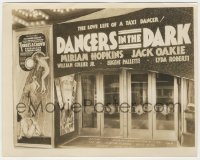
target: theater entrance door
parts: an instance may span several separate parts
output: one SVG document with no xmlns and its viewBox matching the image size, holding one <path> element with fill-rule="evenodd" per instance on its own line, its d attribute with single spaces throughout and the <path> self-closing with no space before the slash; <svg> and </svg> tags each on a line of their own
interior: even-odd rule
<svg viewBox="0 0 200 160">
<path fill-rule="evenodd" d="M 131 108 L 128 113 L 127 124 L 128 122 L 128 137 L 132 138 L 147 139 L 170 140 L 177 140 L 178 118 L 178 108 L 177 104 L 178 100 L 178 91 L 177 78 L 172 76 L 150 72 L 146 73 L 137 72 L 128 72 L 127 76 L 128 88 L 128 103 L 131 104 Z"/>
<path fill-rule="evenodd" d="M 143 73 L 134 71 L 134 72 L 124 69 L 116 71 L 107 71 L 92 73 L 84 73 L 79 76 L 78 85 L 79 90 L 78 93 L 79 101 L 82 106 L 82 111 L 79 115 L 79 132 L 81 136 L 90 136 L 113 137 L 147 139 L 170 140 L 177 140 L 178 124 L 178 106 L 176 105 L 178 101 L 178 89 L 177 78 L 169 75 L 149 72 Z M 128 110 L 122 108 L 128 104 Z"/>
<path fill-rule="evenodd" d="M 82 105 L 82 111 L 79 115 L 79 132 L 81 136 L 91 136 L 112 137 L 123 137 L 123 115 L 120 111 L 119 106 L 122 100 L 121 97 L 122 92 L 121 92 L 123 84 L 123 73 L 120 71 L 115 71 L 99 72 L 94 73 L 84 73 L 79 75 L 78 82 L 78 87 L 79 89 L 78 93 L 82 93 L 78 97 L 79 101 Z"/>
</svg>

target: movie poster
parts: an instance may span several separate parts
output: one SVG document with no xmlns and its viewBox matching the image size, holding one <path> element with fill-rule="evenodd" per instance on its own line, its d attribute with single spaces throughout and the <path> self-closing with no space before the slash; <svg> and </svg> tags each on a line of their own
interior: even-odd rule
<svg viewBox="0 0 200 160">
<path fill-rule="evenodd" d="M 52 105 L 50 105 L 52 93 L 51 92 L 51 79 L 50 60 L 49 47 L 48 34 L 41 30 L 37 32 L 30 31 L 16 33 L 16 45 L 17 49 L 15 53 L 16 59 L 14 69 L 17 74 L 15 84 L 16 92 L 18 93 L 16 101 L 17 132 L 17 144 L 23 143 L 44 144 L 51 144 L 52 120 L 52 115 L 51 111 Z"/>
<path fill-rule="evenodd" d="M 74 74 L 73 74 L 71 75 L 70 75 L 62 77 L 55 79 L 55 83 L 56 91 L 58 102 L 60 109 L 60 136 L 61 136 L 74 131 L 75 120 L 74 113 L 72 108 L 72 104 L 75 103 L 76 89 L 76 83 Z"/>
</svg>

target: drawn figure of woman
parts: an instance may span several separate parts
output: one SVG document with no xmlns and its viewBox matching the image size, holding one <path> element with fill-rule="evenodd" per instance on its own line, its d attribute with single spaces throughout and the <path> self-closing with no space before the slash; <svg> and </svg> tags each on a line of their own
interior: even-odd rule
<svg viewBox="0 0 200 160">
<path fill-rule="evenodd" d="M 46 56 L 45 55 L 43 52 L 35 52 L 32 56 L 35 61 L 36 61 L 37 65 L 37 69 L 38 71 L 41 66 L 43 69 L 44 69 L 42 73 L 41 82 L 41 92 L 42 94 L 46 92 L 45 78 L 49 75 L 50 70 L 48 64 L 46 60 L 50 58 Z"/>
<path fill-rule="evenodd" d="M 37 122 L 34 118 L 28 118 L 30 117 L 25 118 L 24 116 L 20 122 L 20 134 L 18 138 L 19 139 L 21 139 L 23 137 L 30 138 L 34 136 L 40 136 L 42 135 L 41 131 Z"/>
</svg>

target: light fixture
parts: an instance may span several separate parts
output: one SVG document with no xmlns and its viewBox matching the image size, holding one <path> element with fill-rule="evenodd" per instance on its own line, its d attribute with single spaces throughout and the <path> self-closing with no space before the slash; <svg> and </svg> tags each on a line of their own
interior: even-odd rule
<svg viewBox="0 0 200 160">
<path fill-rule="evenodd" d="M 14 21 L 18 21 L 18 17 L 14 17 L 16 16 L 13 17 Z"/>
<path fill-rule="evenodd" d="M 51 11 L 63 14 L 63 13 L 73 11 L 71 10 L 75 10 L 75 8 L 67 8 L 65 9 L 51 9 Z"/>
<path fill-rule="evenodd" d="M 49 18 L 49 16 L 46 16 L 45 19 L 48 20 Z"/>
<path fill-rule="evenodd" d="M 16 22 L 25 26 L 28 26 L 28 22 L 16 16 L 13 16 L 13 20 Z"/>
<path fill-rule="evenodd" d="M 45 23 L 45 21 L 41 21 L 41 24 L 44 25 Z"/>
<path fill-rule="evenodd" d="M 37 26 L 41 25 L 45 25 L 46 24 L 45 21 L 37 21 L 35 22 L 31 22 L 27 25 L 29 26 L 33 26 L 37 25 Z"/>
</svg>

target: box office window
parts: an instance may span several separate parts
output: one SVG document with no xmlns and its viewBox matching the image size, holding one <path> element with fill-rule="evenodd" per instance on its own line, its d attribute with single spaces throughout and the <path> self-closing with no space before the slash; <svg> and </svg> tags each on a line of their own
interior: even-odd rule
<svg viewBox="0 0 200 160">
<path fill-rule="evenodd" d="M 120 120 L 119 103 L 119 75 L 104 75 L 104 104 L 106 105 L 104 113 L 104 128 L 120 128 Z"/>
<path fill-rule="evenodd" d="M 82 116 L 82 127 L 85 128 L 96 128 L 97 126 L 97 114 L 94 110 L 94 106 L 96 102 L 96 79 L 94 75 L 82 75 L 81 79 L 82 83 L 82 103 L 83 107 Z"/>
<path fill-rule="evenodd" d="M 174 100 L 174 77 L 169 75 L 161 74 L 157 74 L 156 79 L 156 104 L 155 108 L 156 112 L 156 129 L 159 130 L 174 130 L 174 104 L 173 106 Z"/>
<path fill-rule="evenodd" d="M 134 129 L 148 129 L 148 112 L 144 112 L 143 107 L 145 106 L 145 102 L 147 105 L 148 99 L 148 74 L 132 74 L 131 77 L 131 94 L 132 108 L 131 128 Z"/>
</svg>

